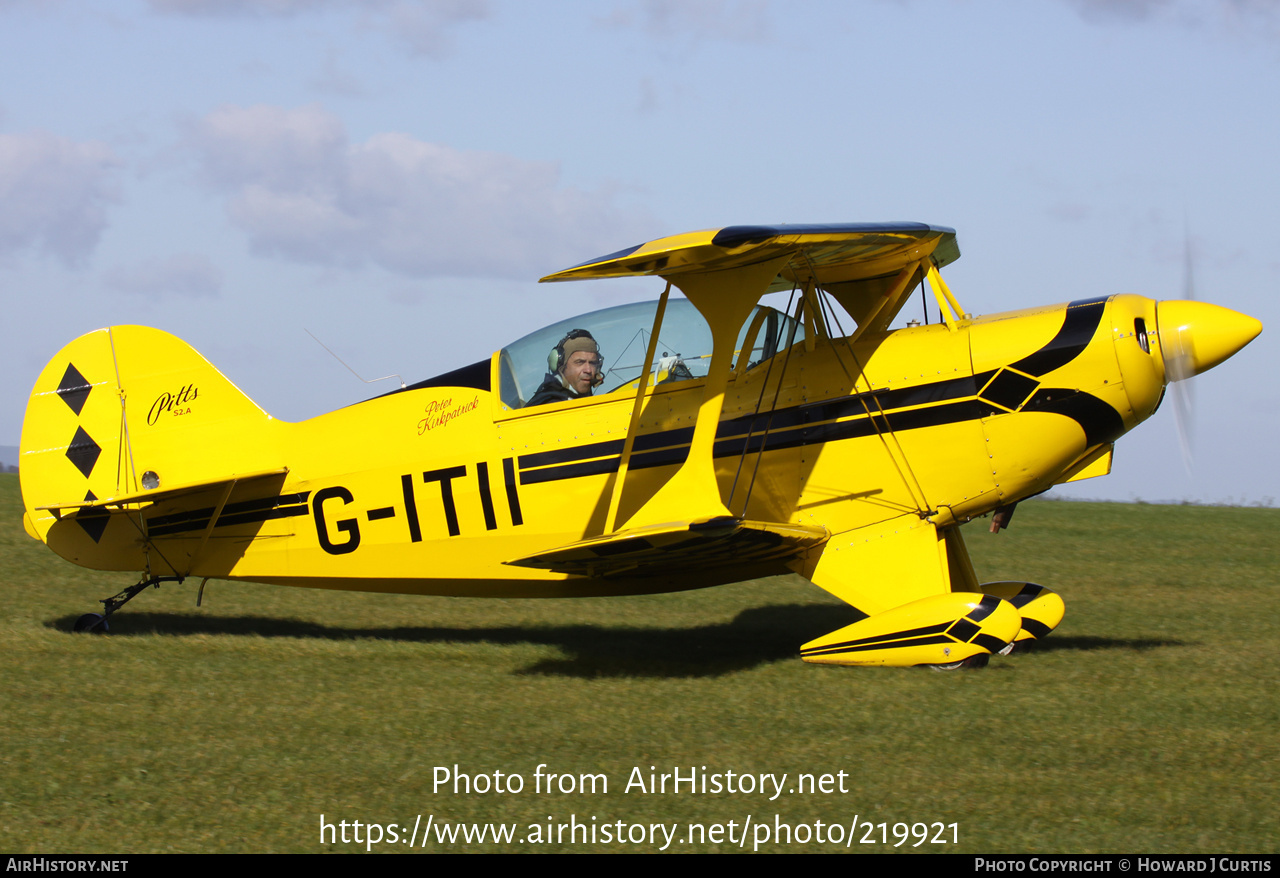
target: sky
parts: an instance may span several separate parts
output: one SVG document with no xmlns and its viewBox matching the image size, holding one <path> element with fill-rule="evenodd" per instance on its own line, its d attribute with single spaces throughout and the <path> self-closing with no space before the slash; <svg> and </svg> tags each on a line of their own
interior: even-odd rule
<svg viewBox="0 0 1280 878">
<path fill-rule="evenodd" d="M 579 312 L 659 296 L 658 279 L 538 286 L 539 276 L 662 235 L 735 224 L 915 221 L 955 227 L 963 256 L 944 276 L 968 312 L 983 314 L 1115 293 L 1207 300 L 1260 318 L 1264 334 L 1229 361 L 1195 380 L 1191 470 L 1184 465 L 1171 404 L 1117 443 L 1112 475 L 1056 489 L 1057 496 L 1272 505 L 1280 496 L 1280 468 L 1270 442 L 1280 431 L 1276 354 L 1280 171 L 1280 4 L 1266 0 L 860 0 L 853 2 L 742 0 L 103 0 L 0 0 L 0 437 L 0 445 L 18 445 L 26 399 L 42 366 L 75 336 L 109 324 L 150 324 L 186 339 L 273 416 L 299 421 L 393 388 L 394 383 L 363 384 L 309 336 L 309 331 L 366 378 L 398 373 L 410 382 L 477 361 L 532 330 Z"/>
</svg>

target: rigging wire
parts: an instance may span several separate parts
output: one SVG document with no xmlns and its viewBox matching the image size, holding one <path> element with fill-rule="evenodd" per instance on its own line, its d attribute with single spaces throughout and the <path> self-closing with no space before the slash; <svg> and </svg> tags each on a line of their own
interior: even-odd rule
<svg viewBox="0 0 1280 878">
<path fill-rule="evenodd" d="M 818 286 L 817 290 L 821 295 L 817 297 L 820 307 L 825 306 L 848 350 L 858 374 L 862 376 L 867 388 L 867 393 L 859 393 L 856 380 L 846 366 L 830 333 L 827 338 L 838 364 L 850 383 L 851 394 L 861 404 L 896 470 L 913 502 L 917 505 L 917 511 L 923 513 L 931 509 L 907 457 L 902 450 L 877 393 L 872 389 L 864 368 L 845 333 L 834 308 L 826 300 L 828 293 Z M 879 418 L 871 411 L 866 399 L 870 395 L 879 414 Z M 894 454 L 885 435 L 886 431 L 892 439 L 899 455 Z M 898 462 L 898 455 L 908 470 L 905 474 Z M 816 275 L 810 263 L 810 270 Z M 879 422 L 883 422 L 883 431 Z"/>
<path fill-rule="evenodd" d="M 800 304 L 797 304 L 797 314 L 788 329 L 787 351 L 784 357 L 772 404 L 766 420 L 765 430 L 762 434 L 756 462 L 744 497 L 742 517 L 745 518 L 750 497 L 764 452 L 765 445 L 779 397 L 799 321 L 799 312 Z M 751 441 L 769 383 L 773 365 L 778 356 L 770 357 L 755 409 L 749 422 L 743 449 L 731 489 L 728 506 L 731 510 L 737 486 L 746 457 L 750 452 Z M 790 312 L 799 285 L 793 284 L 784 314 L 790 318 Z M 805 301 L 801 296 L 800 303 Z"/>
</svg>

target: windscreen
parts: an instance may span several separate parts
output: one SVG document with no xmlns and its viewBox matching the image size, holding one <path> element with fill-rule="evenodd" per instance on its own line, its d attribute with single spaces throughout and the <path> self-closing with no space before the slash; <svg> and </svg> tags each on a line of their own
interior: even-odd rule
<svg viewBox="0 0 1280 878">
<path fill-rule="evenodd" d="M 550 373 L 550 355 L 571 330 L 587 330 L 596 341 L 602 362 L 603 381 L 593 392 L 597 396 L 628 389 L 634 392 L 644 364 L 658 302 L 648 301 L 614 307 L 566 319 L 533 332 L 503 349 L 500 354 L 501 399 L 508 408 L 523 408 Z M 712 354 L 712 334 L 705 320 L 688 299 L 670 298 L 659 333 L 652 372 L 654 385 L 706 377 Z M 745 353 L 753 365 L 773 355 L 787 343 L 793 320 L 771 308 L 757 306 L 740 331 L 734 359 L 735 365 Z M 741 350 L 752 327 L 757 329 L 749 352 Z M 795 340 L 802 338 L 802 331 L 795 332 Z"/>
</svg>

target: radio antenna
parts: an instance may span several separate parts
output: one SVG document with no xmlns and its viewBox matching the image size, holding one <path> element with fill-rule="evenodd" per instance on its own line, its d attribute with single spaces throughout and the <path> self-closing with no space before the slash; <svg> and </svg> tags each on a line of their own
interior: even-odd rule
<svg viewBox="0 0 1280 878">
<path fill-rule="evenodd" d="M 370 384 L 391 378 L 399 379 L 402 390 L 406 385 L 402 377 L 397 373 L 393 373 L 389 375 L 373 379 L 365 379 L 334 352 L 329 348 L 317 337 L 303 326 L 305 332 L 309 335 L 349 371 L 364 383 Z"/>
</svg>

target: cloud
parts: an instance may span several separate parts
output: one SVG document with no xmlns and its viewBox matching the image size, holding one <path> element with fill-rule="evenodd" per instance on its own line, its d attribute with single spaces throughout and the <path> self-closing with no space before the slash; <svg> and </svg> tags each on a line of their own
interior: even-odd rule
<svg viewBox="0 0 1280 878">
<path fill-rule="evenodd" d="M 1266 35 L 1275 36 L 1275 28 L 1280 22 L 1280 5 L 1272 0 L 1159 0 L 1065 0 L 1086 21 L 1097 24 L 1117 22 L 1133 24 L 1155 21 L 1169 21 L 1187 28 L 1198 29 L 1209 27 L 1229 30 L 1263 28 Z"/>
<path fill-rule="evenodd" d="M 122 164 L 107 145 L 95 141 L 78 142 L 46 132 L 20 134 L 0 134 L 0 254 L 32 248 L 50 253 L 69 266 L 79 265 L 92 253 L 106 225 L 106 206 L 116 200 L 115 171 Z"/>
<path fill-rule="evenodd" d="M 343 97 L 364 97 L 366 92 L 358 77 L 344 69 L 341 65 L 337 52 L 331 47 L 326 54 L 326 58 L 321 73 L 310 81 L 310 87 L 322 93 Z"/>
<path fill-rule="evenodd" d="M 400 133 L 380 133 L 361 143 L 351 143 L 340 121 L 322 108 L 227 107 L 214 111 L 191 126 L 187 137 L 209 185 L 226 196 L 228 214 L 247 235 L 255 252 L 307 263 L 355 268 L 371 264 L 411 277 L 470 276 L 529 278 L 652 236 L 656 224 L 643 214 L 618 208 L 614 190 L 588 191 L 562 185 L 556 163 L 532 161 L 501 153 L 460 150 Z"/>
<path fill-rule="evenodd" d="M 446 53 L 452 46 L 448 30 L 464 22 L 485 19 L 489 14 L 489 0 L 147 0 L 149 6 L 156 12 L 196 17 L 286 17 L 325 13 L 352 14 L 372 28 L 385 31 L 415 54 L 438 56 Z"/>
<path fill-rule="evenodd" d="M 330 8 L 353 5 L 352 0 L 147 0 L 148 5 L 156 11 L 182 15 L 231 17 L 248 15 L 267 16 L 283 16 L 320 11 Z M 367 5 L 355 0 L 354 5 Z"/>
<path fill-rule="evenodd" d="M 769 0 L 639 0 L 639 2 L 618 6 L 604 23 L 619 27 L 637 27 L 654 37 L 666 40 L 677 38 L 711 38 L 739 42 L 758 42 L 766 39 L 771 31 L 768 14 Z"/>
<path fill-rule="evenodd" d="M 485 19 L 489 14 L 488 4 L 482 0 L 435 0 L 435 2 L 398 2 L 387 4 L 387 28 L 394 37 L 404 44 L 415 54 L 438 56 L 446 53 L 452 45 L 448 32 L 449 28 L 464 22 Z"/>
<path fill-rule="evenodd" d="M 1085 20 L 1102 23 L 1110 20 L 1132 22 L 1147 20 L 1157 13 L 1172 9 L 1171 0 L 1066 0 Z"/>
<path fill-rule="evenodd" d="M 191 254 L 177 254 L 166 259 L 147 261 L 131 265 L 116 265 L 104 273 L 104 283 L 110 288 L 123 292 L 151 297 L 170 295 L 189 297 L 215 297 L 220 293 L 224 274 L 207 257 Z"/>
</svg>

